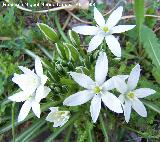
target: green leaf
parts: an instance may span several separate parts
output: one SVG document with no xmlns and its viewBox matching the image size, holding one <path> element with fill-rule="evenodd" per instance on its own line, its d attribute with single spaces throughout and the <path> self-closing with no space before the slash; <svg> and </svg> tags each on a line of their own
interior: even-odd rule
<svg viewBox="0 0 160 142">
<path fill-rule="evenodd" d="M 68 33 L 69 37 L 69 38 L 72 44 L 76 47 L 78 46 L 79 48 L 80 44 L 80 39 L 79 35 L 75 32 L 71 30 L 70 29 Z"/>
<path fill-rule="evenodd" d="M 144 0 L 135 0 L 135 8 L 136 22 L 138 29 L 139 33 L 140 32 L 142 25 L 144 21 Z"/>
<path fill-rule="evenodd" d="M 79 60 L 79 53 L 77 49 L 71 44 L 67 43 L 64 44 L 69 51 L 72 59 L 74 60 L 72 61 L 76 61 Z"/>
<path fill-rule="evenodd" d="M 149 28 L 145 26 L 143 26 L 141 32 L 141 43 L 142 43 L 145 50 L 149 57 L 152 61 L 152 62 L 160 71 L 160 45 L 156 36 L 152 30 L 152 29 Z"/>
<path fill-rule="evenodd" d="M 156 105 L 155 104 L 155 103 L 144 100 L 143 99 L 143 103 L 151 109 L 156 112 L 160 114 L 160 107 Z"/>
<path fill-rule="evenodd" d="M 55 32 L 56 31 L 47 25 L 43 23 L 37 23 L 37 25 L 46 37 L 48 39 L 56 43 L 59 39 L 58 34 Z"/>
<path fill-rule="evenodd" d="M 66 55 L 65 51 L 64 47 L 65 48 L 63 44 L 59 42 L 55 44 L 55 46 L 57 50 L 57 51 L 61 58 L 66 59 Z"/>
</svg>

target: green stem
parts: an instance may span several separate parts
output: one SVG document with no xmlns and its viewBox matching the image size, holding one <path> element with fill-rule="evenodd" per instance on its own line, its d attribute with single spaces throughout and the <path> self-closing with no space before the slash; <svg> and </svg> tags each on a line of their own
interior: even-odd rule
<svg viewBox="0 0 160 142">
<path fill-rule="evenodd" d="M 14 110 L 15 106 L 15 102 L 13 102 L 12 105 L 12 132 L 13 142 L 15 142 L 15 115 Z"/>
<path fill-rule="evenodd" d="M 91 129 L 88 129 L 88 142 L 93 142 L 92 137 Z"/>
<path fill-rule="evenodd" d="M 65 41 L 66 42 L 68 43 L 69 41 L 64 32 L 63 31 L 62 27 L 61 26 L 56 12 L 55 15 L 55 23 L 58 29 L 58 30 L 62 37 Z"/>
<path fill-rule="evenodd" d="M 103 118 L 102 114 L 100 114 L 100 124 L 103 134 L 105 138 L 105 142 L 109 142 L 109 139 L 106 128 Z"/>
<path fill-rule="evenodd" d="M 37 45 L 40 49 L 48 58 L 52 60 L 54 58 L 52 56 L 42 45 L 38 44 Z"/>
<path fill-rule="evenodd" d="M 64 142 L 70 142 L 70 137 L 73 129 L 73 125 L 71 125 L 67 130 L 67 134 L 66 134 Z"/>
</svg>

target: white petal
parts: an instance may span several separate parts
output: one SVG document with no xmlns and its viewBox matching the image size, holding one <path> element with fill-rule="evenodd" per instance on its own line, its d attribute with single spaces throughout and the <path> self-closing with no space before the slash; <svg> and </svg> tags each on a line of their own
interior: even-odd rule
<svg viewBox="0 0 160 142">
<path fill-rule="evenodd" d="M 94 26 L 90 26 L 82 25 L 84 26 L 80 26 L 74 27 L 71 29 L 77 33 L 84 35 L 96 35 L 99 29 L 98 27 Z"/>
<path fill-rule="evenodd" d="M 95 80 L 100 86 L 106 79 L 106 78 L 108 71 L 108 60 L 105 52 L 104 52 L 100 53 L 100 54 L 96 62 L 95 71 Z"/>
<path fill-rule="evenodd" d="M 93 80 L 88 76 L 84 74 L 80 73 L 73 72 L 69 72 L 72 77 L 74 80 L 75 81 L 81 86 L 88 89 L 92 89 L 92 86 L 95 84 Z"/>
<path fill-rule="evenodd" d="M 85 91 L 81 91 L 74 94 L 70 96 L 64 100 L 63 104 L 67 106 L 75 106 L 83 104 L 87 102 L 93 98 L 94 94 L 93 95 L 92 91 L 88 90 L 83 90 Z"/>
<path fill-rule="evenodd" d="M 22 106 L 18 117 L 18 122 L 23 121 L 25 119 L 29 112 L 31 108 L 31 102 L 30 101 L 26 101 Z"/>
<path fill-rule="evenodd" d="M 124 103 L 125 101 L 124 95 L 122 94 L 117 98 L 122 102 L 120 103 Z"/>
<path fill-rule="evenodd" d="M 147 112 L 145 107 L 142 102 L 138 99 L 137 99 L 133 101 L 132 104 L 133 109 L 141 116 L 143 117 L 147 117 Z"/>
<path fill-rule="evenodd" d="M 120 7 L 119 7 L 115 10 L 112 12 L 107 21 L 106 25 L 110 28 L 114 27 L 119 21 L 120 20 L 122 16 L 123 8 L 121 5 Z"/>
<path fill-rule="evenodd" d="M 35 101 L 36 100 L 38 102 L 42 101 L 41 100 L 41 99 L 46 98 L 49 93 L 51 90 L 51 89 L 45 86 L 42 86 L 42 85 L 38 87 L 36 91 Z"/>
<path fill-rule="evenodd" d="M 32 94 L 36 89 L 39 84 L 39 79 L 37 75 L 35 74 L 23 74 L 19 75 L 15 75 L 12 79 L 12 81 L 18 85 L 23 91 L 29 94 L 30 93 Z"/>
<path fill-rule="evenodd" d="M 122 33 L 129 30 L 133 29 L 136 25 L 120 25 L 113 27 L 111 30 L 111 32 L 112 34 L 117 33 Z"/>
<path fill-rule="evenodd" d="M 40 105 L 38 102 L 34 101 L 32 101 L 32 109 L 35 115 L 39 118 L 40 118 L 40 112 L 41 114 Z"/>
<path fill-rule="evenodd" d="M 143 98 L 156 93 L 156 91 L 152 89 L 148 88 L 142 88 L 134 90 L 135 95 L 139 98 Z"/>
<path fill-rule="evenodd" d="M 99 95 L 95 95 L 92 100 L 91 102 L 90 111 L 92 119 L 94 123 L 97 121 L 100 111 L 101 107 L 101 97 Z"/>
<path fill-rule="evenodd" d="M 136 88 L 137 85 L 139 80 L 140 74 L 140 66 L 138 63 L 132 70 L 128 79 L 128 83 L 126 84 L 128 84 L 128 88 L 130 91 Z"/>
<path fill-rule="evenodd" d="M 121 57 L 121 49 L 120 44 L 116 38 L 112 35 L 108 35 L 110 36 L 106 36 L 105 39 L 108 46 L 112 53 L 119 58 Z"/>
<path fill-rule="evenodd" d="M 41 80 L 41 84 L 44 85 L 47 81 L 48 77 L 46 75 L 42 75 L 40 76 Z"/>
<path fill-rule="evenodd" d="M 46 120 L 47 121 L 52 122 L 56 121 L 52 118 L 54 118 L 55 114 L 54 112 L 51 112 L 47 115 Z"/>
<path fill-rule="evenodd" d="M 23 71 L 26 75 L 28 73 L 32 73 L 34 72 L 29 69 L 25 67 L 21 66 L 19 66 L 19 69 Z"/>
<path fill-rule="evenodd" d="M 97 48 L 98 48 L 98 47 L 102 42 L 104 38 L 104 35 L 100 34 L 96 35 L 91 39 L 91 40 L 89 44 L 89 47 L 87 52 L 91 52 Z"/>
<path fill-rule="evenodd" d="M 59 107 L 52 107 L 48 108 L 50 109 L 52 113 L 57 112 L 59 109 Z"/>
<path fill-rule="evenodd" d="M 103 15 L 100 13 L 96 7 L 94 7 L 94 18 L 97 24 L 101 27 L 105 26 L 105 21 Z"/>
<path fill-rule="evenodd" d="M 124 81 L 127 79 L 128 79 L 129 75 L 118 75 L 113 77 L 118 77 Z"/>
<path fill-rule="evenodd" d="M 16 93 L 11 96 L 8 97 L 9 100 L 17 102 L 22 102 L 26 100 L 29 96 L 31 94 L 27 94 L 23 91 L 19 91 L 21 92 Z"/>
<path fill-rule="evenodd" d="M 38 76 L 44 75 L 43 74 L 43 70 L 41 61 L 39 57 L 37 56 L 35 60 L 35 69 Z"/>
<path fill-rule="evenodd" d="M 105 92 L 109 90 L 111 90 L 115 88 L 114 82 L 114 78 L 111 78 L 109 79 L 105 82 L 104 83 L 102 86 L 102 91 Z"/>
<path fill-rule="evenodd" d="M 122 107 L 121 104 L 122 106 L 121 102 L 116 96 L 109 92 L 107 92 L 107 93 L 102 95 L 102 100 L 107 107 L 111 110 L 117 113 L 123 113 Z"/>
<path fill-rule="evenodd" d="M 124 110 L 125 121 L 128 123 L 130 119 L 131 111 L 131 102 L 129 101 L 125 101 Z"/>
<path fill-rule="evenodd" d="M 117 90 L 122 94 L 126 93 L 127 89 L 127 85 L 124 80 L 123 80 L 119 77 L 114 77 L 114 83 Z"/>
</svg>

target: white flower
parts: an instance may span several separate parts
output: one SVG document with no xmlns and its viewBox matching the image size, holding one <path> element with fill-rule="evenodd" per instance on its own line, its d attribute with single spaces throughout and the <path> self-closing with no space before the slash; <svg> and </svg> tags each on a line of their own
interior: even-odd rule
<svg viewBox="0 0 160 142">
<path fill-rule="evenodd" d="M 46 120 L 50 122 L 54 122 L 53 128 L 54 127 L 59 127 L 60 125 L 60 127 L 64 125 L 68 120 L 70 116 L 69 114 L 71 113 L 68 111 L 60 111 L 59 112 L 58 107 L 50 107 L 51 112 L 50 112 L 46 118 Z"/>
<path fill-rule="evenodd" d="M 89 45 L 88 52 L 90 52 L 94 50 L 101 44 L 104 39 L 104 37 L 109 48 L 114 55 L 118 57 L 121 57 L 121 50 L 120 45 L 118 41 L 112 34 L 125 32 L 126 31 L 133 29 L 136 26 L 134 25 L 122 25 L 114 26 L 118 23 L 122 16 L 123 9 L 124 8 L 120 6 L 114 11 L 112 13 L 109 17 L 106 23 L 102 15 L 97 9 L 95 6 L 94 11 L 94 18 L 98 26 L 90 26 L 86 25 L 74 27 L 73 30 L 78 33 L 84 35 L 92 35 L 94 36 L 90 42 Z"/>
<path fill-rule="evenodd" d="M 23 90 L 13 95 L 8 98 L 9 99 L 12 101 L 19 102 L 24 102 L 20 111 L 20 113 L 18 117 L 18 122 L 22 121 L 25 119 L 29 112 L 31 108 L 37 117 L 40 118 L 40 103 L 41 99 L 45 98 L 49 93 L 51 89 L 43 85 L 45 84 L 47 80 L 47 76 L 44 75 L 42 65 L 40 60 L 38 56 L 35 60 L 35 67 L 36 73 L 34 73 L 34 71 L 29 70 L 29 69 L 22 66 L 18 67 L 23 71 L 23 74 L 14 74 L 14 76 L 11 80 L 19 86 Z"/>
<path fill-rule="evenodd" d="M 115 83 L 115 85 L 117 89 L 121 94 L 119 97 L 119 98 L 123 104 L 124 103 L 123 109 L 124 109 L 125 120 L 128 124 L 130 118 L 131 110 L 132 107 L 139 115 L 143 117 L 147 117 L 147 112 L 145 107 L 141 101 L 140 102 L 139 98 L 143 98 L 155 93 L 156 91 L 153 90 L 149 88 L 144 88 L 136 89 L 135 91 L 136 86 L 137 86 L 140 75 L 140 66 L 138 63 L 132 70 L 129 76 L 127 84 L 126 84 L 124 80 L 118 79 Z"/>
<path fill-rule="evenodd" d="M 128 76 L 116 76 L 106 81 L 105 82 L 108 71 L 108 60 L 106 55 L 104 52 L 100 54 L 97 60 L 95 68 L 95 82 L 88 76 L 82 73 L 70 72 L 70 74 L 75 81 L 81 86 L 85 88 L 85 90 L 83 91 L 78 92 L 70 96 L 64 100 L 63 104 L 69 106 L 75 106 L 83 104 L 87 102 L 92 99 L 90 109 L 90 111 L 93 122 L 96 122 L 98 118 L 100 112 L 101 106 L 101 101 L 111 110 L 118 113 L 122 113 L 123 111 L 122 109 L 120 100 L 113 94 L 108 91 L 111 90 L 114 88 L 115 88 L 114 81 L 117 77 L 121 77 L 124 81 Z"/>
</svg>

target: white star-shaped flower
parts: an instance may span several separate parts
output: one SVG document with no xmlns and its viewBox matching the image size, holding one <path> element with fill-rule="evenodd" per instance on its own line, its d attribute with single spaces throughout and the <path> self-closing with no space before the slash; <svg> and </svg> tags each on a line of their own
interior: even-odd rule
<svg viewBox="0 0 160 142">
<path fill-rule="evenodd" d="M 121 75 L 123 76 L 115 76 L 105 82 L 108 71 L 108 60 L 106 55 L 104 52 L 100 54 L 97 60 L 95 68 L 95 82 L 88 76 L 82 73 L 70 72 L 70 74 L 75 81 L 81 86 L 86 89 L 83 91 L 78 92 L 70 96 L 64 100 L 63 104 L 69 106 L 75 106 L 83 104 L 87 102 L 92 99 L 90 109 L 90 111 L 93 122 L 96 122 L 98 118 L 100 112 L 101 106 L 101 101 L 111 110 L 118 113 L 122 113 L 123 112 L 120 100 L 113 94 L 108 91 L 111 90 L 115 88 L 114 81 L 116 78 L 120 78 L 124 80 L 129 76 Z"/>
<path fill-rule="evenodd" d="M 155 93 L 156 91 L 152 89 L 148 88 L 145 88 L 135 89 L 138 83 L 140 75 L 140 66 L 138 63 L 132 70 L 129 76 L 127 84 L 126 84 L 124 80 L 118 79 L 115 83 L 115 85 L 117 89 L 121 94 L 119 97 L 119 98 L 123 104 L 124 103 L 123 107 L 124 111 L 125 120 L 128 124 L 130 118 L 131 110 L 132 107 L 139 115 L 143 117 L 147 117 L 147 112 L 145 107 L 141 101 L 140 102 L 139 98 L 143 98 Z"/>
<path fill-rule="evenodd" d="M 51 112 L 50 112 L 46 118 L 46 120 L 50 122 L 54 122 L 53 128 L 54 127 L 62 127 L 68 120 L 70 116 L 70 112 L 68 111 L 61 111 L 57 110 L 60 108 L 56 107 L 50 107 Z"/>
<path fill-rule="evenodd" d="M 100 12 L 99 12 L 95 6 L 94 11 L 94 18 L 97 24 L 97 26 L 90 26 L 86 25 L 74 27 L 73 30 L 78 33 L 84 35 L 92 35 L 94 36 L 90 42 L 89 45 L 88 52 L 90 52 L 96 49 L 103 41 L 105 39 L 108 46 L 111 51 L 115 56 L 120 57 L 121 57 L 121 51 L 120 44 L 118 41 L 112 34 L 125 32 L 126 31 L 133 29 L 136 26 L 134 25 L 120 25 L 116 26 L 116 25 L 120 20 L 122 16 L 123 9 L 124 8 L 120 6 L 115 10 L 112 13 L 109 17 L 107 21 L 105 22 L 104 18 Z"/>
<path fill-rule="evenodd" d="M 35 60 L 35 67 L 36 73 L 25 67 L 21 66 L 18 67 L 23 71 L 23 74 L 14 74 L 14 76 L 11 80 L 19 86 L 23 90 L 7 98 L 9 99 L 9 100 L 17 102 L 25 102 L 22 106 L 20 113 L 18 117 L 18 122 L 22 121 L 25 119 L 29 112 L 31 108 L 37 117 L 40 118 L 40 112 L 41 114 L 40 107 L 40 103 L 41 99 L 45 98 L 49 93 L 51 89 L 43 85 L 45 84 L 47 80 L 47 76 L 44 75 L 42 65 L 39 57 L 38 56 Z"/>
</svg>

